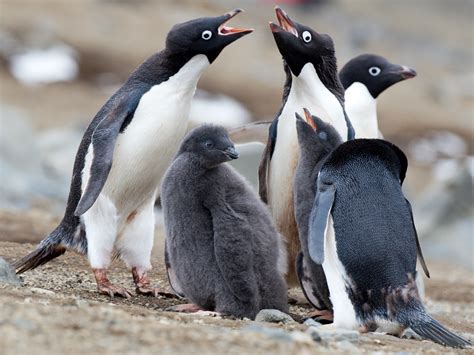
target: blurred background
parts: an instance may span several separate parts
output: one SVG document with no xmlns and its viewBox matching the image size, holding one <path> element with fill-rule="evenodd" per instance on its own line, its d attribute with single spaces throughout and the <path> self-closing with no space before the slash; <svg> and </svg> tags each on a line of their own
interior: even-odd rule
<svg viewBox="0 0 474 355">
<path fill-rule="evenodd" d="M 474 206 L 473 201 L 474 151 L 474 2 L 470 0 L 390 0 L 385 1 L 343 0 L 232 1 L 150 0 L 0 0 L 0 240 L 37 241 L 50 231 L 51 226 L 63 213 L 76 151 L 85 128 L 104 102 L 123 82 L 134 68 L 154 52 L 163 48 L 165 36 L 173 24 L 197 17 L 218 15 L 239 6 L 247 11 L 233 20 L 231 25 L 255 28 L 255 32 L 225 49 L 201 79 L 191 113 L 192 126 L 209 120 L 232 128 L 251 121 L 272 119 L 280 106 L 284 75 L 280 56 L 268 27 L 268 21 L 275 20 L 273 8 L 277 2 L 297 21 L 333 36 L 339 67 L 358 54 L 370 52 L 383 55 L 392 62 L 413 67 L 419 72 L 417 78 L 397 84 L 378 98 L 379 125 L 386 139 L 400 146 L 409 157 L 409 170 L 404 189 L 414 208 L 415 220 L 427 258 L 452 262 L 473 270 L 473 236 Z M 254 184 L 262 146 L 254 145 L 238 148 L 243 155 L 235 164 Z"/>
</svg>

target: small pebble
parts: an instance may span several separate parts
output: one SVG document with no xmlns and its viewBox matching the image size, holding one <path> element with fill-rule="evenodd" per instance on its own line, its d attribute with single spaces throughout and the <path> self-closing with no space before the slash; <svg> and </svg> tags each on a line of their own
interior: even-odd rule
<svg viewBox="0 0 474 355">
<path fill-rule="evenodd" d="M 256 322 L 261 322 L 280 323 L 287 324 L 291 323 L 295 323 L 295 322 L 292 317 L 285 313 L 275 309 L 262 309 L 257 315 L 255 319 Z"/>
<path fill-rule="evenodd" d="M 21 286 L 22 282 L 20 278 L 16 275 L 15 271 L 13 268 L 7 261 L 0 257 L 0 283 L 7 284 L 15 286 Z"/>
<path fill-rule="evenodd" d="M 318 328 L 322 326 L 322 324 L 318 322 L 311 318 L 307 318 L 303 323 L 309 327 L 313 327 Z"/>
<path fill-rule="evenodd" d="M 40 288 L 39 288 L 34 287 L 29 290 L 33 291 L 31 292 L 37 294 L 48 295 L 50 296 L 55 295 L 55 292 L 48 290 Z"/>
</svg>

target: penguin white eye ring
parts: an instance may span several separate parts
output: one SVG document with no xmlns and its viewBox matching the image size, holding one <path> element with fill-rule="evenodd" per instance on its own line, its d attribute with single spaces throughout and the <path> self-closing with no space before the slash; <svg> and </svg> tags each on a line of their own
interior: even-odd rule
<svg viewBox="0 0 474 355">
<path fill-rule="evenodd" d="M 310 32 L 308 31 L 304 31 L 302 34 L 302 38 L 305 43 L 309 43 L 312 39 L 312 36 Z"/>
<path fill-rule="evenodd" d="M 201 35 L 202 39 L 206 40 L 206 41 L 211 39 L 212 37 L 212 32 L 209 30 L 204 30 Z"/>
<path fill-rule="evenodd" d="M 370 75 L 374 76 L 378 76 L 380 74 L 381 70 L 379 67 L 373 66 L 375 67 L 370 67 L 368 71 L 369 71 Z"/>
</svg>

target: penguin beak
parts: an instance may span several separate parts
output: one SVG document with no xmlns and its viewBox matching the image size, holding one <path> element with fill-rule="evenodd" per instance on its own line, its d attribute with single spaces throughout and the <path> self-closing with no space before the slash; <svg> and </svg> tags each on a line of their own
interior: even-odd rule
<svg viewBox="0 0 474 355">
<path fill-rule="evenodd" d="M 249 33 L 253 32 L 253 28 L 237 28 L 226 26 L 224 25 L 228 22 L 239 13 L 243 12 L 243 10 L 241 9 L 235 9 L 223 15 L 225 21 L 221 23 L 218 28 L 218 34 L 222 36 L 226 36 L 239 34 L 239 37 Z"/>
<path fill-rule="evenodd" d="M 237 152 L 233 146 L 230 146 L 223 151 L 225 155 L 231 159 L 237 159 L 239 156 L 238 152 Z"/>
<path fill-rule="evenodd" d="M 304 110 L 306 122 L 316 131 L 317 129 L 316 123 L 314 121 L 310 112 L 307 108 L 302 109 Z"/>
<path fill-rule="evenodd" d="M 275 9 L 276 14 L 279 24 L 279 26 L 271 22 L 270 23 L 270 28 L 273 33 L 281 32 L 283 31 L 288 32 L 292 34 L 297 37 L 298 37 L 298 33 L 296 27 L 294 23 L 286 13 L 278 6 L 276 6 Z"/>
<path fill-rule="evenodd" d="M 401 66 L 401 68 L 399 72 L 400 76 L 404 79 L 409 79 L 415 77 L 416 77 L 417 73 L 414 69 L 406 66 Z"/>
</svg>

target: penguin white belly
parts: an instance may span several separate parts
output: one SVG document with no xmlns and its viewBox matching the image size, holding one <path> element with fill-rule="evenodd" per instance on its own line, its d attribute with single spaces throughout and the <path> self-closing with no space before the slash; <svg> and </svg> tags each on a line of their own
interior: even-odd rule
<svg viewBox="0 0 474 355">
<path fill-rule="evenodd" d="M 115 147 L 112 167 L 101 194 L 108 196 L 117 209 L 121 220 L 145 202 L 150 200 L 151 195 L 155 194 L 159 186 L 161 178 L 172 160 L 186 131 L 191 103 L 199 77 L 209 64 L 207 57 L 203 55 L 197 55 L 166 81 L 154 86 L 142 96 L 136 109 L 133 118 L 123 133 L 119 135 Z"/>
<path fill-rule="evenodd" d="M 373 98 L 366 86 L 358 82 L 354 82 L 345 92 L 345 104 L 346 112 L 354 128 L 356 138 L 379 138 L 379 134 L 376 107 L 376 99 Z"/>
<path fill-rule="evenodd" d="M 334 324 L 337 328 L 352 329 L 357 329 L 359 324 L 356 318 L 355 310 L 346 290 L 346 286 L 349 280 L 350 281 L 344 267 L 339 259 L 337 252 L 337 246 L 332 217 L 330 216 L 327 224 L 324 245 L 324 258 L 323 267 L 326 277 L 330 294 L 330 298 L 333 305 L 334 315 Z"/>
</svg>

